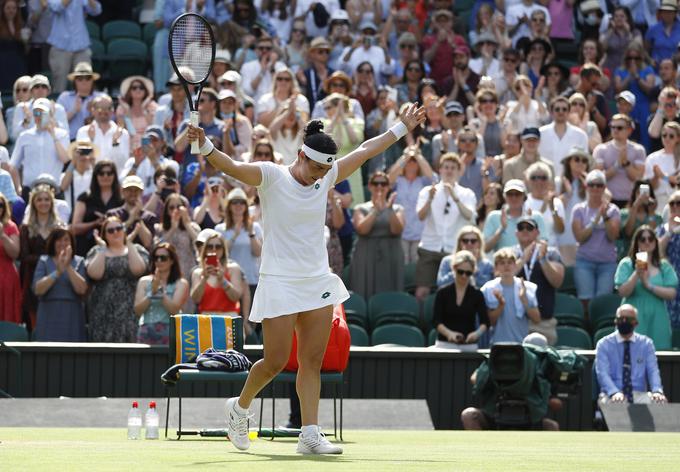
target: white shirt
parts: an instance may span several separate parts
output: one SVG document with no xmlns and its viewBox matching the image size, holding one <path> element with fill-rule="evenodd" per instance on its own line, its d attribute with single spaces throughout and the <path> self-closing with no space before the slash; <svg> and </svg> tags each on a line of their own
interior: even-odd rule
<svg viewBox="0 0 680 472">
<path fill-rule="evenodd" d="M 290 167 L 277 165 L 269 162 L 261 162 L 262 182 L 257 188 L 261 203 L 264 238 L 261 260 L 260 274 L 305 278 L 328 274 L 330 270 L 324 236 L 324 231 L 328 191 L 334 186 L 338 173 L 337 160 L 328 173 L 314 184 L 309 186 L 304 186 L 295 180 L 290 171 Z"/>
<path fill-rule="evenodd" d="M 256 115 L 255 120 L 258 121 L 260 114 L 264 112 L 270 112 L 275 109 L 277 105 L 277 101 L 274 97 L 273 93 L 270 92 L 265 94 L 258 100 L 255 111 Z M 298 111 L 306 113 L 309 117 L 310 108 L 308 99 L 302 94 L 298 94 L 296 98 L 295 104 Z"/>
<path fill-rule="evenodd" d="M 541 212 L 544 202 L 545 201 L 535 198 L 529 193 L 524 205 L 525 212 L 530 209 L 533 214 L 540 214 L 544 221 L 547 234 L 539 235 L 543 238 L 547 239 L 549 246 L 558 246 L 558 236 L 554 229 L 554 218 L 549 206 L 546 205 L 545 211 Z M 558 216 L 562 218 L 562 219 L 566 226 L 566 212 L 562 201 L 558 198 L 553 198 L 553 203 Z"/>
<path fill-rule="evenodd" d="M 510 6 L 506 5 L 506 15 L 505 20 L 508 30 L 512 29 L 519 23 L 521 18 L 526 15 L 530 19 L 532 13 L 536 10 L 540 10 L 545 13 L 546 23 L 546 27 L 550 30 L 551 18 L 549 11 L 544 7 L 535 3 L 529 6 L 522 3 Z M 523 37 L 530 37 L 530 29 L 527 23 L 523 23 L 516 31 L 512 38 L 512 44 L 515 48 L 518 40 Z"/>
<path fill-rule="evenodd" d="M 318 3 L 318 0 L 298 0 L 296 3 L 296 9 L 293 18 L 305 17 L 305 27 L 308 37 L 324 36 L 328 36 L 328 26 L 320 28 L 315 25 L 313 12 L 310 9 L 312 4 Z M 340 5 L 338 0 L 326 0 L 322 3 L 328 13 L 329 17 L 333 14 L 333 12 L 340 9 Z M 328 21 L 330 24 L 330 17 Z"/>
<path fill-rule="evenodd" d="M 11 132 L 10 138 L 15 141 L 22 132 L 36 125 L 32 112 L 33 99 L 28 101 L 18 104 L 15 108 L 12 119 L 12 124 L 10 128 Z M 55 120 L 58 127 L 69 130 L 69 124 L 66 112 L 62 105 L 51 100 L 50 101 L 53 107 L 50 114 Z M 24 106 L 28 106 L 29 111 L 28 120 L 28 124 L 24 126 L 23 121 L 25 117 L 24 112 Z"/>
<path fill-rule="evenodd" d="M 472 218 L 468 221 L 461 214 L 457 204 L 453 200 L 441 182 L 435 185 L 437 190 L 431 204 L 430 209 L 424 221 L 424 227 L 419 245 L 423 249 L 435 252 L 452 252 L 456 245 L 458 233 L 463 226 L 474 223 L 477 200 L 475 194 L 472 190 L 457 184 L 454 185 L 454 192 L 464 206 L 472 210 Z M 427 203 L 431 186 L 425 186 L 419 193 L 416 208 L 416 213 Z"/>
<path fill-rule="evenodd" d="M 528 109 L 521 105 L 515 100 L 511 100 L 507 102 L 507 108 L 508 112 L 506 115 L 504 124 L 506 128 L 510 128 L 514 130 L 518 133 L 521 133 L 523 129 L 530 127 L 540 127 L 543 123 L 547 122 L 548 114 L 540 111 L 538 101 L 531 99 Z"/>
<path fill-rule="evenodd" d="M 151 196 L 156 190 L 154 176 L 156 169 L 147 156 L 139 165 L 135 173 L 144 183 L 143 197 Z M 130 173 L 135 161 L 134 157 L 130 157 L 126 162 L 119 174 L 119 180 L 122 181 Z M 180 175 L 179 168 L 179 164 L 175 161 L 161 156 L 158 161 L 160 165 L 165 165 L 172 168 L 178 176 Z"/>
<path fill-rule="evenodd" d="M 292 136 L 291 130 L 280 130 L 272 140 L 272 143 L 275 149 L 278 149 L 281 154 L 284 165 L 289 165 L 295 162 L 297 158 L 297 154 L 303 143 L 303 134 L 300 130 L 296 136 Z"/>
<path fill-rule="evenodd" d="M 357 67 L 364 62 L 369 62 L 372 66 L 376 83 L 380 84 L 384 83 L 383 76 L 389 76 L 393 70 L 393 63 L 387 64 L 385 61 L 385 54 L 383 49 L 378 46 L 371 46 L 367 48 L 360 46 L 353 51 L 348 61 L 343 60 L 351 49 L 350 45 L 342 51 L 339 64 L 342 70 L 352 77 L 356 76 Z"/>
<path fill-rule="evenodd" d="M 252 97 L 255 103 L 265 94 L 271 92 L 273 89 L 273 73 L 268 70 L 262 71 L 261 65 L 259 59 L 247 62 L 242 65 L 240 72 L 242 78 L 241 83 L 243 91 L 247 94 Z M 274 70 L 276 71 L 287 68 L 286 66 L 282 61 L 277 61 L 274 65 Z M 251 83 L 256 77 L 262 77 L 256 89 L 253 89 Z"/>
<path fill-rule="evenodd" d="M 98 161 L 106 159 L 110 160 L 114 162 L 118 171 L 124 166 L 129 156 L 130 144 L 130 139 L 128 131 L 123 128 L 117 146 L 113 146 L 113 136 L 118 126 L 114 121 L 110 121 L 108 131 L 104 134 L 98 124 L 94 121 L 95 131 L 95 136 L 92 142 L 99 148 Z M 76 138 L 77 141 L 91 141 L 88 133 L 89 125 L 85 125 L 78 130 Z"/>
<path fill-rule="evenodd" d="M 541 157 L 553 162 L 555 172 L 556 176 L 561 177 L 563 167 L 561 161 L 567 155 L 571 148 L 575 146 L 580 148 L 585 151 L 589 150 L 588 143 L 588 137 L 586 133 L 579 128 L 566 122 L 566 131 L 561 140 L 555 132 L 555 126 L 554 122 L 544 126 L 539 129 L 541 136 L 538 150 Z"/>
<path fill-rule="evenodd" d="M 64 192 L 64 199 L 72 210 L 79 196 L 83 193 L 89 191 L 94 169 L 90 166 L 82 175 L 75 169 L 73 169 L 72 182 L 66 189 Z M 64 175 L 63 173 L 61 179 L 63 182 Z"/>
<path fill-rule="evenodd" d="M 675 159 L 673 155 L 667 153 L 662 149 L 650 154 L 645 161 L 645 165 L 644 180 L 651 180 L 654 176 L 654 166 L 658 166 L 666 177 L 676 174 L 680 169 L 675 164 Z M 662 212 L 667 201 L 674 190 L 666 179 L 659 179 L 658 187 L 654 188 L 654 193 L 658 203 L 656 211 Z"/>
<path fill-rule="evenodd" d="M 69 133 L 66 129 L 55 128 L 55 138 L 52 137 L 49 132 L 42 130 L 38 130 L 35 126 L 22 133 L 16 141 L 14 149 L 12 153 L 11 164 L 15 169 L 22 167 L 22 185 L 30 186 L 40 173 L 48 173 L 54 176 L 60 176 L 64 164 L 58 157 L 55 144 L 55 139 L 66 149 L 68 149 L 69 143 Z"/>
<path fill-rule="evenodd" d="M 499 60 L 495 58 L 491 60 L 484 74 L 482 74 L 482 70 L 484 65 L 484 61 L 481 57 L 479 58 L 471 59 L 469 62 L 468 67 L 474 72 L 479 75 L 483 75 L 491 77 L 497 77 L 501 72 L 501 65 Z"/>
</svg>

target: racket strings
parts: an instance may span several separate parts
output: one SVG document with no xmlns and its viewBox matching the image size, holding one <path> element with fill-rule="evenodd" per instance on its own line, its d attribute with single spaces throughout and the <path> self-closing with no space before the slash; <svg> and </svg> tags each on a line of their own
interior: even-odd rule
<svg viewBox="0 0 680 472">
<path fill-rule="evenodd" d="M 181 74 L 183 68 L 189 68 L 193 74 L 193 77 L 182 74 L 184 80 L 191 83 L 199 83 L 204 81 L 209 75 L 212 58 L 212 38 L 207 24 L 196 17 L 188 16 L 175 23 L 170 43 L 171 52 L 176 64 Z"/>
</svg>

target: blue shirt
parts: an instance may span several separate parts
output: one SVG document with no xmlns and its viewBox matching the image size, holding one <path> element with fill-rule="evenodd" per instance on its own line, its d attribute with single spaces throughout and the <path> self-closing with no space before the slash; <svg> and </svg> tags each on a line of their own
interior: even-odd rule
<svg viewBox="0 0 680 472">
<path fill-rule="evenodd" d="M 516 230 L 517 223 L 520 217 L 515 218 L 508 215 L 506 228 L 502 232 L 500 237 L 495 247 L 485 247 L 488 252 L 494 252 L 502 248 L 515 246 L 518 243 L 516 235 Z M 501 210 L 493 210 L 487 217 L 484 225 L 483 234 L 485 240 L 489 239 L 501 226 Z M 546 239 L 542 235 L 547 234 L 544 221 L 542 216 L 536 212 L 532 212 L 531 216 L 537 223 L 541 239 Z"/>
<path fill-rule="evenodd" d="M 678 43 L 680 43 L 680 22 L 676 18 L 671 30 L 670 37 L 666 34 L 663 23 L 659 22 L 649 28 L 645 35 L 645 40 L 651 42 L 651 56 L 658 65 L 663 59 L 671 58 L 677 50 Z"/>
<path fill-rule="evenodd" d="M 75 140 L 78 130 L 84 125 L 85 119 L 89 117 L 88 105 L 93 99 L 103 94 L 94 90 L 92 94 L 84 99 L 79 112 L 73 116 L 69 121 L 69 135 L 71 140 Z M 75 107 L 76 97 L 76 91 L 64 91 L 59 96 L 57 100 L 58 104 L 62 105 L 67 114 Z"/>
<path fill-rule="evenodd" d="M 348 208 L 343 208 L 343 213 L 345 218 L 345 222 L 342 227 L 338 231 L 338 236 L 341 237 L 351 236 L 354 230 L 352 223 L 352 218 Z M 346 194 L 351 193 L 350 182 L 346 179 L 335 185 L 335 191 L 342 195 Z"/>
<path fill-rule="evenodd" d="M 196 9 L 196 2 L 193 1 L 190 9 L 186 9 L 187 1 L 185 0 L 165 0 L 163 7 L 163 18 L 165 27 L 169 28 L 174 20 L 183 13 L 190 12 L 198 13 L 205 17 L 209 21 L 211 22 L 216 19 L 215 0 L 206 0 L 202 9 L 200 10 Z"/>
<path fill-rule="evenodd" d="M 419 176 L 411 182 L 403 176 L 397 176 L 394 189 L 397 195 L 395 202 L 404 208 L 405 216 L 405 222 L 404 229 L 401 236 L 403 240 L 410 241 L 420 241 L 425 223 L 418 218 L 416 208 L 420 191 L 425 187 L 432 184 L 432 179 L 424 176 Z"/>
<path fill-rule="evenodd" d="M 14 203 L 18 198 L 11 175 L 6 171 L 0 167 L 0 194 L 4 195 L 5 197 L 10 203 Z M 4 148 L 0 148 L 0 149 L 4 150 Z M 7 152 L 5 149 L 5 153 Z"/>
<path fill-rule="evenodd" d="M 71 52 L 80 51 L 89 48 L 90 44 L 89 34 L 85 23 L 86 15 L 97 16 L 102 12 L 101 4 L 95 0 L 93 9 L 89 4 L 88 0 L 73 0 L 66 6 L 63 5 L 62 0 L 48 0 L 48 5 L 53 14 L 53 21 L 51 30 L 47 42 L 54 47 Z"/>
<path fill-rule="evenodd" d="M 515 289 L 514 285 L 502 285 L 503 296 L 506 301 L 503 311 L 497 320 L 494 326 L 493 335 L 491 344 L 502 342 L 516 342 L 521 343 L 528 333 L 528 319 L 525 312 L 518 315 L 516 305 L 511 302 L 515 296 Z M 486 305 L 490 309 L 494 309 L 498 307 L 498 302 L 493 295 L 485 294 Z M 536 298 L 529 297 L 529 307 L 536 307 L 537 303 Z"/>
<path fill-rule="evenodd" d="M 623 382 L 623 372 L 624 340 L 617 331 L 603 338 L 598 342 L 596 348 L 595 365 L 598 382 L 600 386 L 600 391 L 610 396 L 618 392 L 622 392 Z M 631 363 L 631 380 L 634 391 L 644 392 L 648 391 L 663 393 L 663 389 L 653 342 L 649 337 L 640 334 L 634 333 L 631 339 L 630 349 Z"/>
<path fill-rule="evenodd" d="M 458 184 L 464 187 L 471 189 L 475 194 L 477 201 L 481 201 L 483 188 L 482 181 L 482 160 L 476 157 L 472 163 L 464 165 L 464 171 L 458 180 Z"/>
</svg>

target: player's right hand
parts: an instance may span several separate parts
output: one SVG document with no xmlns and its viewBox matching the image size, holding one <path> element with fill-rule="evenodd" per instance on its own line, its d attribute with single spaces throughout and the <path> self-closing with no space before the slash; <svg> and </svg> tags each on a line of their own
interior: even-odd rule
<svg viewBox="0 0 680 472">
<path fill-rule="evenodd" d="M 189 124 L 187 135 L 189 141 L 192 142 L 198 139 L 199 146 L 203 146 L 206 138 L 204 130 L 200 127 L 195 127 Z"/>
</svg>

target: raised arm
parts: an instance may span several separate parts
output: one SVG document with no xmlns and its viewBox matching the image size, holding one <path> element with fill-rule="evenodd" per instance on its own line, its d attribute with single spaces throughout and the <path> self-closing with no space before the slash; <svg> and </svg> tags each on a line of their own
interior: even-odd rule
<svg viewBox="0 0 680 472">
<path fill-rule="evenodd" d="M 347 178 L 357 170 L 363 163 L 384 151 L 406 134 L 425 121 L 425 111 L 424 107 L 419 107 L 415 104 L 411 104 L 400 116 L 400 121 L 386 132 L 361 144 L 358 148 L 338 160 L 338 176 L 335 183 L 338 183 Z M 399 132 L 403 129 L 403 134 Z"/>
<path fill-rule="evenodd" d="M 216 168 L 222 171 L 228 175 L 250 186 L 259 186 L 262 181 L 262 172 L 258 164 L 246 163 L 234 160 L 229 156 L 215 148 L 210 141 L 206 139 L 204 131 L 201 127 L 188 126 L 187 136 L 190 142 L 198 138 L 201 154 Z"/>
</svg>

